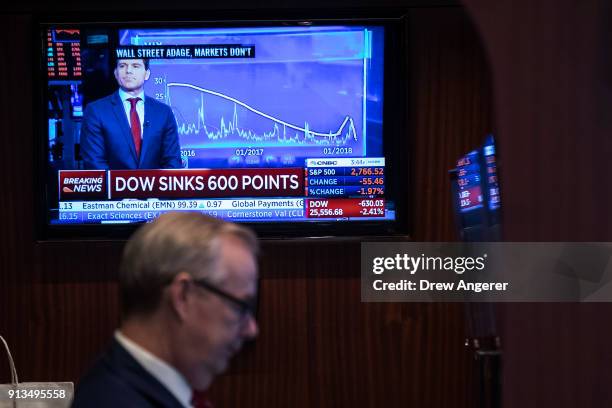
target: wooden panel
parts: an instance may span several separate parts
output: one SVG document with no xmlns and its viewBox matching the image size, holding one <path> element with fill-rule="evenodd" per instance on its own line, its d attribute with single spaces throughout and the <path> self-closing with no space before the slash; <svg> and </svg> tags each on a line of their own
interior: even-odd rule
<svg viewBox="0 0 612 408">
<path fill-rule="evenodd" d="M 217 402 L 214 406 L 227 407 L 261 407 L 265 406 L 286 407 L 304 407 L 311 406 L 309 381 L 308 377 L 310 360 L 308 351 L 307 302 L 307 280 L 303 278 L 294 279 L 263 279 L 260 289 L 261 301 L 258 313 L 260 332 L 259 339 L 252 344 L 247 345 L 240 356 L 234 360 L 229 372 L 216 380 L 210 392 L 211 400 Z"/>
<path fill-rule="evenodd" d="M 460 11 L 452 9 L 419 9 L 410 13 L 411 63 L 411 126 L 416 137 L 414 141 L 414 195 L 415 239 L 424 241 L 446 239 L 455 236 L 452 213 L 448 170 L 454 167 L 458 158 L 482 144 L 486 135 L 493 131 L 491 81 L 485 56 L 477 34 Z"/>
<path fill-rule="evenodd" d="M 313 392 L 311 398 L 318 407 L 355 406 L 383 406 L 390 407 L 421 406 L 438 407 L 461 406 L 472 399 L 469 376 L 458 374 L 469 372 L 469 361 L 463 347 L 463 318 L 461 304 L 359 304 L 360 279 L 321 279 L 312 282 L 313 299 L 312 312 L 313 325 L 318 323 L 316 330 L 311 330 L 311 355 L 318 357 L 313 360 L 311 388 Z"/>
<path fill-rule="evenodd" d="M 26 0 L 7 4 L 4 9 L 7 13 L 32 13 L 51 14 L 73 12 L 94 12 L 98 18 L 108 21 L 116 17 L 117 13 L 136 13 L 146 19 L 147 13 L 163 11 L 166 18 L 172 19 L 172 13 L 176 11 L 183 13 L 182 19 L 185 11 L 195 18 L 199 13 L 203 16 L 197 19 L 215 19 L 219 17 L 226 19 L 252 19 L 255 14 L 258 18 L 267 19 L 277 19 L 291 13 L 298 19 L 306 13 L 310 15 L 317 14 L 323 18 L 340 13 L 347 15 L 352 15 L 356 13 L 365 12 L 371 16 L 382 9 L 391 9 L 398 11 L 411 7 L 440 7 L 457 6 L 462 3 L 457 0 L 382 0 L 375 3 L 371 0 L 335 0 L 331 2 L 324 0 L 314 0 L 307 3 L 290 0 L 269 0 L 255 4 L 244 0 L 227 0 L 223 2 L 216 2 L 204 3 L 198 0 L 177 0 L 170 5 L 167 1 L 159 0 L 134 0 L 127 8 L 125 3 L 119 0 L 108 0 L 101 4 L 93 2 L 84 2 L 75 4 L 69 0 L 58 0 L 51 5 L 43 0 Z"/>
<path fill-rule="evenodd" d="M 492 64 L 502 163 L 501 190 L 506 240 L 515 241 L 612 241 L 612 219 L 609 214 L 612 203 L 610 159 L 612 152 L 612 92 L 612 57 L 611 2 L 595 0 L 582 2 L 542 0 L 528 2 L 465 0 L 475 22 L 480 27 Z M 546 407 L 608 406 L 612 405 L 612 390 L 608 385 L 612 356 L 609 345 L 612 341 L 612 327 L 608 321 L 612 311 L 612 304 L 510 304 L 503 307 L 504 369 L 504 405 L 511 407 Z"/>
</svg>

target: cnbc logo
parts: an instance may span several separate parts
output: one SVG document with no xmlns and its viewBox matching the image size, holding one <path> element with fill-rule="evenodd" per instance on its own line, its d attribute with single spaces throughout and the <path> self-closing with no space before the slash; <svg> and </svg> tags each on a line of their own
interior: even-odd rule
<svg viewBox="0 0 612 408">
<path fill-rule="evenodd" d="M 59 191 L 60 199 L 95 198 L 95 199 L 106 198 L 106 171 L 102 170 L 63 170 L 59 172 Z"/>
</svg>

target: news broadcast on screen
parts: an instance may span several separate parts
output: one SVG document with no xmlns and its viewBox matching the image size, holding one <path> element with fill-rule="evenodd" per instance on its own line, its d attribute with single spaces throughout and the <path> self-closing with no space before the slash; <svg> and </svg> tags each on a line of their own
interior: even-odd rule
<svg viewBox="0 0 612 408">
<path fill-rule="evenodd" d="M 134 27 L 100 23 L 43 25 L 47 118 L 46 156 L 47 160 L 46 188 L 48 225 L 123 224 L 147 222 L 168 211 L 197 211 L 227 220 L 248 223 L 345 223 L 392 222 L 396 220 L 396 197 L 389 193 L 389 161 L 383 125 L 385 65 L 385 25 L 347 24 L 187 27 L 159 24 Z M 130 102 L 121 103 L 127 89 L 121 81 L 134 81 L 132 70 L 140 69 L 144 76 L 143 95 L 130 108 Z"/>
</svg>

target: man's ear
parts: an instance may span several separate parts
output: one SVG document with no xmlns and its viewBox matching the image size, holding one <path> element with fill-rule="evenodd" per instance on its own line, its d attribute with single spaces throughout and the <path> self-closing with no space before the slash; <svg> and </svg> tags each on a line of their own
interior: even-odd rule
<svg viewBox="0 0 612 408">
<path fill-rule="evenodd" d="M 149 69 L 147 69 L 145 73 L 145 80 L 146 82 L 149 78 L 151 73 Z"/>
<path fill-rule="evenodd" d="M 192 278 L 187 272 L 181 272 L 175 276 L 168 288 L 168 294 L 170 307 L 181 321 L 185 319 L 189 312 L 190 304 L 190 298 L 188 297 L 188 293 L 192 288 Z"/>
</svg>

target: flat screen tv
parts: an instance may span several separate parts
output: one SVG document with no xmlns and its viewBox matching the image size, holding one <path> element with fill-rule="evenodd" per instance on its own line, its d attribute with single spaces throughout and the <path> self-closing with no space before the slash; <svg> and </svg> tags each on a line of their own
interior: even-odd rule
<svg viewBox="0 0 612 408">
<path fill-rule="evenodd" d="M 40 172 L 37 184 L 42 199 L 39 208 L 41 238 L 123 238 L 140 223 L 147 222 L 167 211 L 196 211 L 254 227 L 264 237 L 289 237 L 408 234 L 408 137 L 406 122 L 403 23 L 401 19 L 373 20 L 349 20 L 180 22 L 156 21 L 140 22 L 50 21 L 37 23 L 41 65 L 36 75 L 40 90 L 38 138 Z"/>
</svg>

